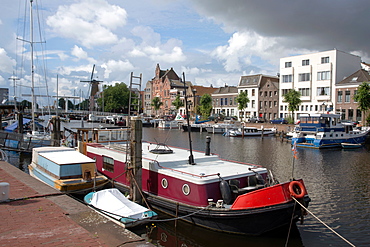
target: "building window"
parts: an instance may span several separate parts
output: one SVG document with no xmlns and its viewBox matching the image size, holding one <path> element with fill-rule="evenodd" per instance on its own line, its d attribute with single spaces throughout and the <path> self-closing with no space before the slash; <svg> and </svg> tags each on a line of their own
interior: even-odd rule
<svg viewBox="0 0 370 247">
<path fill-rule="evenodd" d="M 269 91 L 269 97 L 272 97 L 272 91 Z"/>
<path fill-rule="evenodd" d="M 252 100 L 252 108 L 255 108 L 255 100 Z"/>
<path fill-rule="evenodd" d="M 338 91 L 337 96 L 337 101 L 338 103 L 342 103 L 342 96 L 343 92 L 342 91 Z"/>
<path fill-rule="evenodd" d="M 302 60 L 302 66 L 308 66 L 309 64 L 309 59 L 304 59 L 306 60 Z"/>
<path fill-rule="evenodd" d="M 233 101 L 232 98 L 230 98 L 230 104 L 231 106 Z"/>
<path fill-rule="evenodd" d="M 282 96 L 283 96 L 288 93 L 290 89 L 282 89 Z"/>
<path fill-rule="evenodd" d="M 255 89 L 252 89 L 252 96 L 255 96 Z"/>
<path fill-rule="evenodd" d="M 283 75 L 283 82 L 286 83 L 294 81 L 293 80 L 293 75 L 291 74 L 289 75 Z"/>
<path fill-rule="evenodd" d="M 350 102 L 350 91 L 345 91 L 345 102 L 348 103 Z"/>
<path fill-rule="evenodd" d="M 301 93 L 301 96 L 310 96 L 310 88 L 299 88 L 299 92 Z"/>
<path fill-rule="evenodd" d="M 310 81 L 310 73 L 302 73 L 300 74 L 299 75 L 299 81 L 301 82 L 306 81 Z"/>
<path fill-rule="evenodd" d="M 274 107 L 277 107 L 277 101 L 274 101 Z"/>
<path fill-rule="evenodd" d="M 329 63 L 329 57 L 322 57 L 321 60 L 321 64 Z"/>
<path fill-rule="evenodd" d="M 114 172 L 114 162 L 113 158 L 108 157 L 104 156 L 103 157 L 103 169 L 110 172 Z"/>
<path fill-rule="evenodd" d="M 227 105 L 227 98 L 225 98 L 225 105 Z"/>
<path fill-rule="evenodd" d="M 222 107 L 224 105 L 223 102 L 223 98 L 219 99 L 222 101 L 220 103 Z"/>
<path fill-rule="evenodd" d="M 357 94 L 358 90 L 354 90 L 354 96 Z M 358 102 L 354 100 L 355 104 L 356 103 Z"/>
<path fill-rule="evenodd" d="M 317 75 L 317 80 L 329 80 L 331 79 L 330 75 L 330 71 L 321 71 L 323 72 L 318 72 Z"/>
<path fill-rule="evenodd" d="M 285 62 L 285 68 L 289 68 L 292 67 L 292 62 L 291 61 L 289 62 Z"/>
<path fill-rule="evenodd" d="M 330 95 L 330 92 L 329 87 L 317 87 L 317 96 L 326 96 Z"/>
</svg>

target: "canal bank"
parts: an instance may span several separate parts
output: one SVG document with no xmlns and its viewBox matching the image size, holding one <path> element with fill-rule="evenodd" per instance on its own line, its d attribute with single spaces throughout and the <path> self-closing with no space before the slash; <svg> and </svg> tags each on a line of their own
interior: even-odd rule
<svg viewBox="0 0 370 247">
<path fill-rule="evenodd" d="M 0 246 L 37 246 L 41 245 L 52 246 L 129 246 L 153 246 L 142 238 L 107 219 L 89 208 L 85 205 L 66 195 L 59 195 L 58 191 L 33 178 L 7 162 L 0 161 L 0 183 L 5 182 L 9 184 L 9 199 L 21 199 L 0 203 Z M 43 197 L 43 195 L 53 195 L 51 196 Z"/>
</svg>

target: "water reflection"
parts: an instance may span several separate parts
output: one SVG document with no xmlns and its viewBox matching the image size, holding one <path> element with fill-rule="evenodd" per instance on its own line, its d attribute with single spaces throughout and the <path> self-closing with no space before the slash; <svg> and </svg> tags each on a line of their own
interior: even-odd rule
<svg viewBox="0 0 370 247">
<path fill-rule="evenodd" d="M 350 150 L 334 149 L 322 150 L 298 148 L 297 159 L 292 159 L 292 152 L 290 144 L 273 137 L 230 138 L 215 134 L 210 134 L 212 139 L 211 152 L 219 154 L 222 158 L 261 165 L 271 170 L 279 181 L 287 181 L 293 176 L 297 178 L 303 178 L 312 201 L 309 208 L 314 214 L 344 237 L 357 246 L 370 246 L 370 218 L 369 181 L 370 177 L 369 146 L 356 150 Z M 319 222 L 313 216 L 307 216 L 304 225 L 298 225 L 304 246 L 346 246 L 347 244 Z M 187 148 L 188 146 L 187 133 L 177 130 L 144 129 L 144 139 L 152 141 L 156 139 L 162 141 L 166 140 L 167 144 Z M 205 139 L 208 133 L 192 133 L 193 147 L 198 150 L 205 150 Z M 274 245 L 276 239 L 269 241 L 270 245 L 283 246 L 286 237 L 281 236 L 279 245 Z M 201 246 L 215 246 L 205 243 L 195 242 Z M 248 240 L 240 240 L 238 244 L 248 244 Z"/>
</svg>

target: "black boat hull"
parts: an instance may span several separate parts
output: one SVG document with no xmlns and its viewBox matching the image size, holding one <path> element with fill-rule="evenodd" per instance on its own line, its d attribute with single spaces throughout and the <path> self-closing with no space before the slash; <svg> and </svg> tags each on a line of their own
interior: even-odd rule
<svg viewBox="0 0 370 247">
<path fill-rule="evenodd" d="M 257 209 L 237 210 L 231 210 L 223 208 L 219 208 L 211 207 L 202 209 L 202 208 L 179 204 L 175 202 L 151 195 L 148 195 L 147 200 L 154 209 L 161 211 L 174 217 L 185 217 L 181 219 L 199 226 L 207 228 L 212 230 L 229 233 L 256 236 L 266 234 L 270 232 L 289 225 L 291 222 L 295 223 L 302 214 L 301 208 L 298 204 L 294 205 L 294 201 L 287 203 Z"/>
</svg>

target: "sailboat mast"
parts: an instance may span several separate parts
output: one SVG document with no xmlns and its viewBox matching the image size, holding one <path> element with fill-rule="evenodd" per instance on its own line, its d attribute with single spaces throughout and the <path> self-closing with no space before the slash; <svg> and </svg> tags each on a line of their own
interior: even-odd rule
<svg viewBox="0 0 370 247">
<path fill-rule="evenodd" d="M 31 58 L 31 88 L 32 106 L 32 114 L 31 112 L 32 120 L 32 132 L 35 132 L 35 113 L 34 115 L 35 109 L 35 102 L 34 83 L 34 51 L 33 32 L 33 0 L 30 0 L 30 40 Z"/>
</svg>

